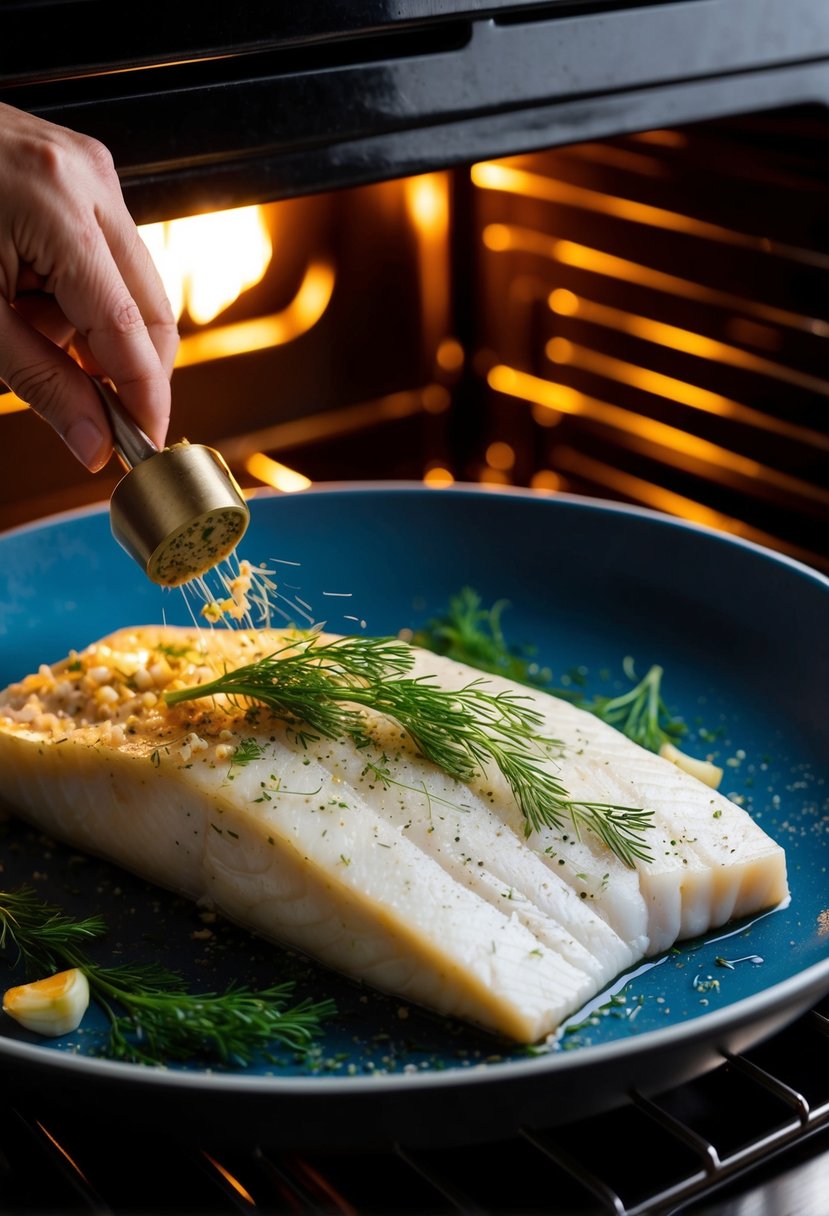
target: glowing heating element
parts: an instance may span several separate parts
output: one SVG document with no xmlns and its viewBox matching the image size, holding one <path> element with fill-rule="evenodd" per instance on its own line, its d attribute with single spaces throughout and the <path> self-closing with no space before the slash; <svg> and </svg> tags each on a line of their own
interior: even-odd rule
<svg viewBox="0 0 829 1216">
<path fill-rule="evenodd" d="M 273 246 L 262 208 L 258 205 L 188 217 L 139 227 L 139 231 L 159 272 L 177 319 L 186 311 L 196 324 L 206 324 L 236 300 L 241 293 L 261 281 L 271 260 Z"/>
</svg>

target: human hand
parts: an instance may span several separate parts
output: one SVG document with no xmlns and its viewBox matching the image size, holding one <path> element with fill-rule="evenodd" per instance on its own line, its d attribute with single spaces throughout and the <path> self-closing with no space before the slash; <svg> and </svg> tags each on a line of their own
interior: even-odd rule
<svg viewBox="0 0 829 1216">
<path fill-rule="evenodd" d="M 111 155 L 99 141 L 0 103 L 0 379 L 55 429 L 80 461 L 94 472 L 105 466 L 113 450 L 110 428 L 96 389 L 82 370 L 110 378 L 128 411 L 157 447 L 164 445 L 170 414 L 170 379 L 178 346 L 177 326 L 162 281 L 127 209 Z"/>
</svg>

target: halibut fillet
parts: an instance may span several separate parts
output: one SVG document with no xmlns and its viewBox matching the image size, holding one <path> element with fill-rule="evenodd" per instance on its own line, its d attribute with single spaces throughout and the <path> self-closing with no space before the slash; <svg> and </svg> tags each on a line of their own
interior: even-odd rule
<svg viewBox="0 0 829 1216">
<path fill-rule="evenodd" d="M 644 839 L 652 857 L 629 868 L 595 837 L 566 826 L 525 833 L 525 819 L 500 771 L 488 767 L 469 783 L 459 782 L 422 757 L 396 723 L 365 710 L 370 745 L 303 736 L 260 705 L 253 713 L 223 697 L 165 705 L 162 691 L 200 684 L 281 649 L 298 635 L 286 632 L 146 626 L 123 629 L 0 692 L 0 797 L 9 808 L 45 832 L 192 900 L 206 901 L 230 920 L 269 940 L 287 944 L 370 986 L 522 1043 L 539 1042 L 626 969 L 686 938 L 773 907 L 788 898 L 785 853 L 743 809 L 702 782 L 566 701 L 415 648 L 411 673 L 453 690 L 483 679 L 486 691 L 515 693 L 544 716 L 541 731 L 561 742 L 561 754 L 544 758 L 573 799 L 649 809 L 654 820 Z"/>
</svg>

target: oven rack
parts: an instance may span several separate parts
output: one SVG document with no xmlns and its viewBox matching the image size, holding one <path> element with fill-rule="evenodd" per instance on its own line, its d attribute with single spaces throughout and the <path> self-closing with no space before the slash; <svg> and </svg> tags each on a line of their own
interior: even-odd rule
<svg viewBox="0 0 829 1216">
<path fill-rule="evenodd" d="M 235 1137 L 206 1142 L 187 1138 L 185 1128 L 173 1134 L 155 1113 L 82 1108 L 72 1115 L 22 1103 L 0 1109 L 0 1216 L 74 1216 L 141 1216 L 145 1213 L 209 1216 L 244 1213 L 278 1216 L 452 1215 L 479 1216 L 667 1216 L 714 1211 L 703 1204 L 782 1178 L 794 1162 L 819 1162 L 825 1186 L 829 1175 L 829 997 L 776 1035 L 741 1055 L 724 1053 L 720 1066 L 653 1099 L 635 1092 L 627 1105 L 566 1125 L 524 1131 L 503 1141 L 423 1149 L 397 1144 L 341 1153 L 321 1147 L 302 1153 Z M 797 1207 L 800 1216 L 812 1216 L 812 1209 Z"/>
</svg>

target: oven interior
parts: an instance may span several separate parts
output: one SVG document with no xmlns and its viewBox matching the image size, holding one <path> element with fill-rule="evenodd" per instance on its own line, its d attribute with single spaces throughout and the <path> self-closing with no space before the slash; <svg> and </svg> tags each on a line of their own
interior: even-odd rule
<svg viewBox="0 0 829 1216">
<path fill-rule="evenodd" d="M 829 434 L 825 353 L 829 322 L 829 188 L 818 150 L 829 136 L 828 112 L 810 107 L 642 132 L 249 207 L 265 237 L 265 264 L 258 281 L 221 307 L 221 271 L 244 281 L 245 249 L 233 227 L 240 211 L 197 218 L 180 306 L 181 349 L 173 380 L 172 437 L 219 447 L 248 494 L 266 485 L 288 492 L 314 482 L 392 479 L 477 482 L 587 495 L 650 507 L 761 543 L 824 570 L 829 568 Z M 98 477 L 87 475 L 13 393 L 0 395 L 0 424 L 5 448 L 16 452 L 0 484 L 0 516 L 7 527 L 107 498 L 123 472 L 116 460 Z M 141 226 L 161 264 L 190 219 Z M 213 236 L 203 225 L 225 219 Z M 204 302 L 219 312 L 204 322 Z"/>
</svg>

